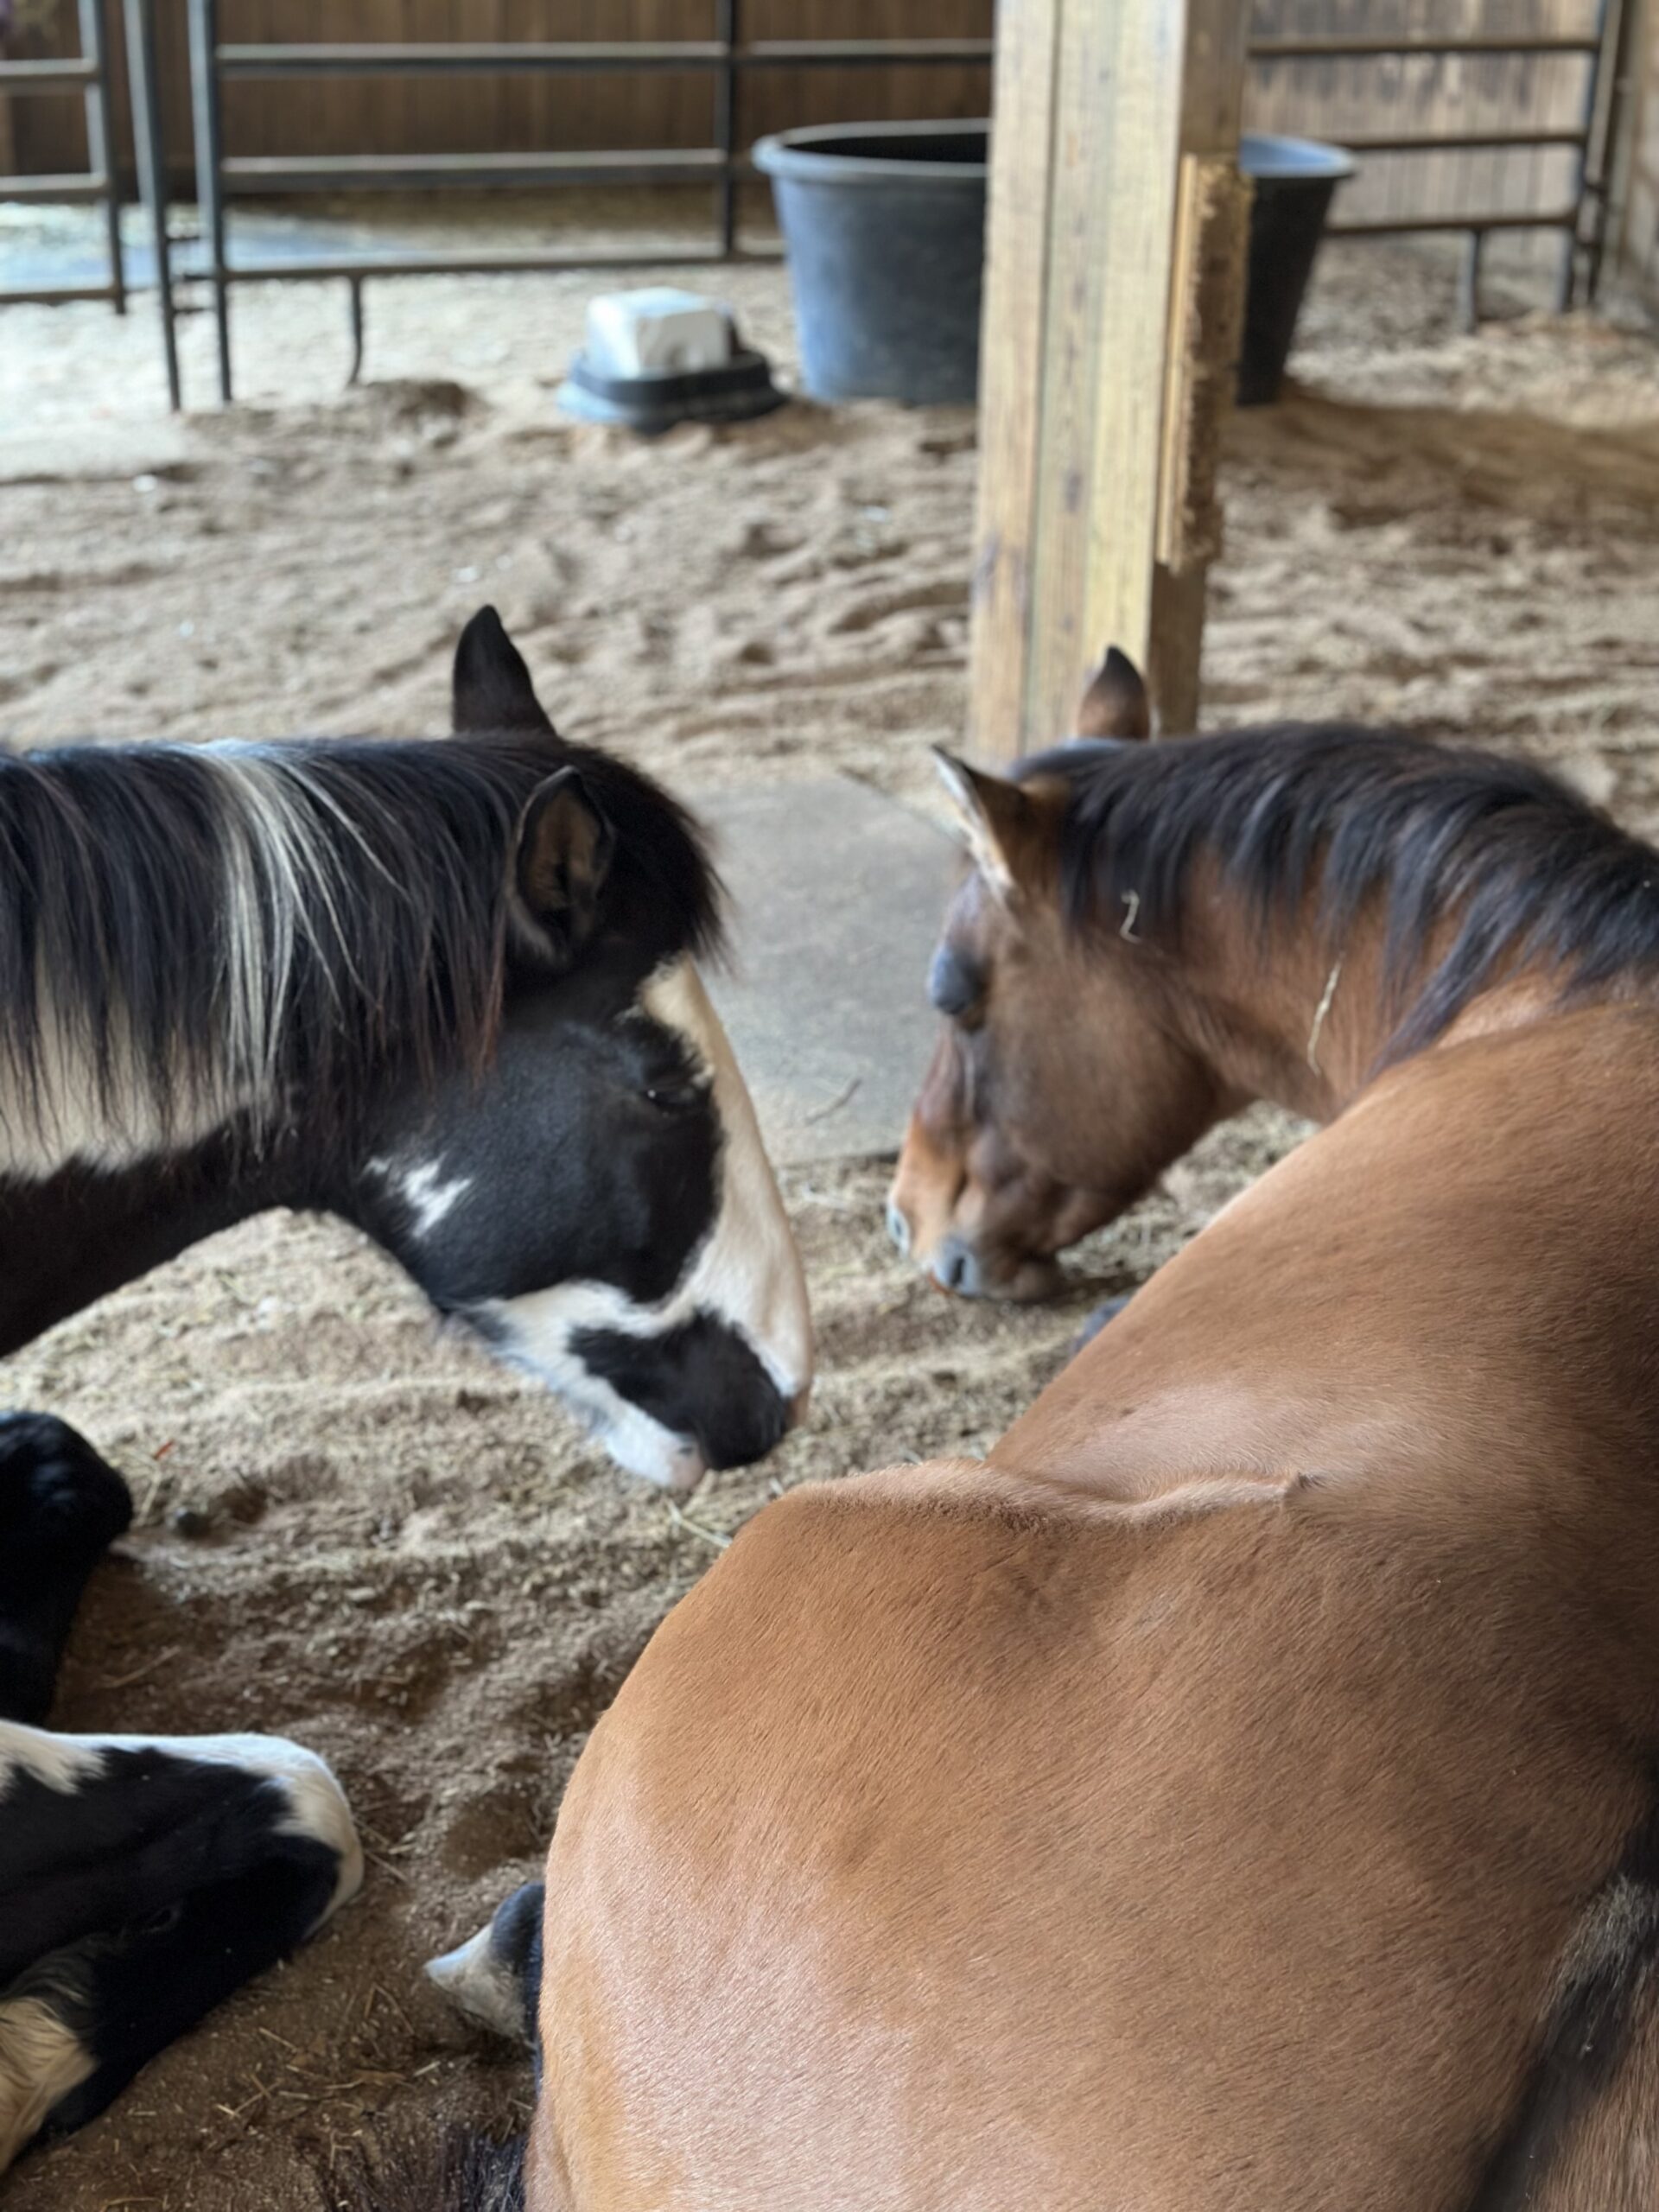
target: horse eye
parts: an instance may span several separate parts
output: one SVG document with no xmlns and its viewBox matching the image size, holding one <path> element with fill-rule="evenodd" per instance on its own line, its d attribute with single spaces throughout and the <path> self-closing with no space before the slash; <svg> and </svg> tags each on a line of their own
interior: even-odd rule
<svg viewBox="0 0 1659 2212">
<path fill-rule="evenodd" d="M 680 1114 L 690 1111 L 701 1103 L 703 1095 L 702 1087 L 690 1078 L 673 1078 L 646 1086 L 642 1095 L 647 1102 L 664 1114 Z"/>
<path fill-rule="evenodd" d="M 985 977 L 979 967 L 948 944 L 942 944 L 935 953 L 929 971 L 928 991 L 931 1002 L 938 1012 L 957 1019 L 969 1012 L 984 996 Z"/>
</svg>

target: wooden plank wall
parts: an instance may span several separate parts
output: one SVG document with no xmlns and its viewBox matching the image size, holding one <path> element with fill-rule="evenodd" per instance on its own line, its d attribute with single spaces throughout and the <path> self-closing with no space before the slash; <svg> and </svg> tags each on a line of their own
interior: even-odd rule
<svg viewBox="0 0 1659 2212">
<path fill-rule="evenodd" d="M 426 151 L 702 145 L 711 143 L 713 83 L 707 73 L 578 77 L 458 78 L 448 80 L 369 78 L 227 86 L 226 99 L 226 149 L 239 154 Z M 714 0 L 221 0 L 222 35 L 228 41 L 697 39 L 714 35 Z M 988 67 L 915 67 L 758 71 L 741 91 L 740 128 L 746 140 L 793 124 L 825 120 L 985 114 L 989 103 Z M 746 0 L 742 19 L 750 37 L 988 36 L 995 0 Z M 85 166 L 85 135 L 78 100 L 41 97 L 16 104 L 19 168 L 38 173 Z M 158 0 L 158 31 L 169 169 L 181 178 L 190 168 L 188 73 L 182 0 Z M 73 0 L 61 0 L 48 29 L 30 34 L 18 50 L 42 54 L 74 48 Z M 120 157 L 130 161 L 130 136 L 121 117 Z"/>
<path fill-rule="evenodd" d="M 709 142 L 713 91 L 707 77 L 651 75 L 573 79 L 342 79 L 319 84 L 234 85 L 226 92 L 226 144 L 245 154 L 693 145 Z M 1574 57 L 1452 57 L 1417 61 L 1303 61 L 1255 65 L 1248 83 L 1245 127 L 1342 140 L 1345 133 L 1573 126 L 1581 115 L 1588 66 Z M 230 39 L 696 38 L 712 35 L 715 0 L 221 0 L 225 35 Z M 1371 156 L 1340 199 L 1337 220 L 1560 205 L 1572 195 L 1574 159 L 1568 149 Z M 739 119 L 743 137 L 810 120 L 985 113 L 990 85 L 987 70 L 905 68 L 761 72 L 745 82 Z M 1446 35 L 1593 29 L 1598 0 L 1255 0 L 1258 35 Z M 995 0 L 745 0 L 744 20 L 753 37 L 984 36 L 990 29 Z M 13 160 L 26 173 L 71 169 L 85 163 L 84 122 L 76 96 L 12 103 Z M 183 0 L 157 0 L 169 168 L 185 181 L 191 160 Z M 21 52 L 73 50 L 74 0 L 33 0 Z M 125 111 L 117 117 L 120 159 L 130 161 Z M 1635 188 L 1659 204 L 1659 180 Z M 1652 177 L 1659 156 L 1649 147 L 1643 175 Z M 120 67 L 118 7 L 111 10 Z"/>
<path fill-rule="evenodd" d="M 1401 60 L 1279 62 L 1253 65 L 1247 88 L 1245 128 L 1342 141 L 1347 134 L 1397 135 L 1576 128 L 1582 121 L 1591 64 L 1580 56 L 1459 56 Z M 1336 223 L 1465 212 L 1499 213 L 1571 204 L 1574 187 L 1574 156 L 1566 148 L 1366 156 L 1360 174 L 1343 190 L 1333 219 Z M 1546 34 L 1594 35 L 1598 0 L 1255 0 L 1255 35 L 1286 36 L 1327 34 L 1410 38 Z"/>
</svg>

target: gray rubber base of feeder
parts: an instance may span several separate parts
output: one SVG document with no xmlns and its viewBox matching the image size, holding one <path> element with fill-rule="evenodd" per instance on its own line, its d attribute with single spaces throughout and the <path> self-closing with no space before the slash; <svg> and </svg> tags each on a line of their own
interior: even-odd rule
<svg viewBox="0 0 1659 2212">
<path fill-rule="evenodd" d="M 694 806 L 715 835 L 718 861 L 733 898 L 734 961 L 730 973 L 711 973 L 709 985 L 750 1087 L 770 1153 L 779 1166 L 896 1153 L 935 1038 L 937 1021 L 925 997 L 925 973 L 961 864 L 954 841 L 920 814 L 847 779 L 691 794 Z"/>
<path fill-rule="evenodd" d="M 765 356 L 744 348 L 724 367 L 708 371 L 626 378 L 610 378 L 591 369 L 580 354 L 556 394 L 557 404 L 566 412 L 581 420 L 628 428 L 645 435 L 659 434 L 684 423 L 736 423 L 757 418 L 785 405 L 789 395 L 773 384 Z"/>
</svg>

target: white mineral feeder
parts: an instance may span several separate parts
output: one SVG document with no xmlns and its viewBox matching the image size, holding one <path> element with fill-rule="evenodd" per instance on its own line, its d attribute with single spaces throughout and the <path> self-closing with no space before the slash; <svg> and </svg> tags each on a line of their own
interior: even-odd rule
<svg viewBox="0 0 1659 2212">
<path fill-rule="evenodd" d="M 765 356 L 742 344 L 728 307 L 679 288 L 658 286 L 599 295 L 588 304 L 586 340 L 557 396 L 562 408 L 584 420 L 620 424 L 646 433 L 661 432 L 683 421 L 736 421 L 767 413 L 785 403 Z"/>
</svg>

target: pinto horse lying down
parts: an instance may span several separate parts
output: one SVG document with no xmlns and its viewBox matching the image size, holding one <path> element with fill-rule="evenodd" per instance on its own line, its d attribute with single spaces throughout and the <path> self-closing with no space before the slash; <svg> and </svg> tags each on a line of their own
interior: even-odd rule
<svg viewBox="0 0 1659 2212">
<path fill-rule="evenodd" d="M 796 1490 L 760 1513 L 658 1632 L 577 1763 L 548 1859 L 539 2009 L 543 2077 L 524 2177 L 527 2212 L 1638 2212 L 1659 2193 L 1659 858 L 1530 768 L 1359 730 L 1274 728 L 1178 745 L 1065 747 L 1004 782 L 960 771 L 977 861 L 945 928 L 950 1027 L 907 1141 L 894 1202 L 925 1262 L 955 1237 L 995 1288 L 1117 1211 L 1222 1113 L 1266 1095 L 1328 1124 L 1213 1221 L 1064 1372 L 991 1453 Z"/>
<path fill-rule="evenodd" d="M 237 1987 L 293 1949 L 357 1891 L 363 1857 L 343 1795 L 322 1761 L 293 1743 L 251 1735 L 188 1738 L 66 1736 L 29 1724 L 44 1718 L 65 1640 L 86 1576 L 109 1541 L 126 1529 L 132 1509 L 125 1484 L 71 1429 L 42 1416 L 0 1415 L 0 2171 L 39 2132 L 66 2133 L 97 2115 L 147 2061 Z"/>
<path fill-rule="evenodd" d="M 720 887 L 696 824 L 664 791 L 624 764 L 558 737 L 493 608 L 467 626 L 454 664 L 454 736 L 436 742 L 75 747 L 0 762 L 0 1354 L 206 1235 L 271 1205 L 330 1211 L 358 1224 L 401 1262 L 437 1307 L 559 1391 L 626 1469 L 677 1487 L 768 1452 L 801 1414 L 810 1375 L 810 1332 L 802 1270 L 748 1096 L 696 964 L 721 942 Z M 261 1738 L 86 1740 L 39 1732 L 84 1574 L 130 1511 L 124 1485 L 70 1431 L 41 1415 L 0 1415 L 0 2166 L 41 2126 L 72 2126 L 98 2111 L 140 2063 L 342 1902 L 361 1871 L 343 1800 L 311 1755 Z"/>
</svg>

